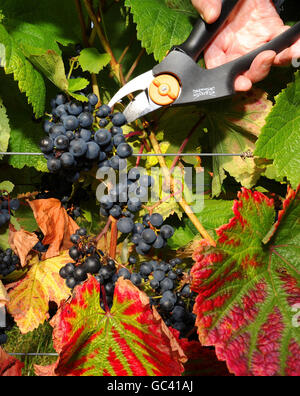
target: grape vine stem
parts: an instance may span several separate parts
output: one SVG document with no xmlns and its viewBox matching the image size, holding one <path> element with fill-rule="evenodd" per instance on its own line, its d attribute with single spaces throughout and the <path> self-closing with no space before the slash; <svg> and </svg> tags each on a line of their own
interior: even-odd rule
<svg viewBox="0 0 300 396">
<path fill-rule="evenodd" d="M 107 54 L 109 54 L 111 58 L 110 65 L 111 63 L 112 70 L 117 79 L 124 85 L 125 83 L 125 79 L 122 72 L 122 69 L 116 59 L 110 45 L 103 32 L 97 17 L 94 12 L 91 0 L 83 0 L 87 11 L 89 16 L 91 20 L 94 24 L 97 34 L 102 45 Z"/>
<path fill-rule="evenodd" d="M 84 18 L 81 1 L 79 0 L 75 0 L 76 7 L 81 28 L 83 40 L 85 47 L 88 48 L 91 46 L 89 40 L 87 36 L 87 29 L 86 24 Z M 99 100 L 97 106 L 98 108 L 101 104 L 100 97 L 100 92 L 99 87 L 97 82 L 97 78 L 96 74 L 92 73 L 91 72 L 91 76 L 93 93 L 96 94 Z"/>
<path fill-rule="evenodd" d="M 175 184 L 174 179 L 171 175 L 164 158 L 161 155 L 162 154 L 161 149 L 154 132 L 151 132 L 149 136 L 150 141 L 154 150 L 155 154 L 159 154 L 160 156 L 157 157 L 163 173 L 165 179 L 170 181 L 170 187 L 173 194 L 175 191 Z M 202 237 L 208 241 L 209 241 L 212 246 L 216 246 L 216 242 L 214 240 L 206 230 L 198 219 L 193 212 L 191 208 L 183 197 L 179 202 L 180 205 L 189 218 L 196 228 Z"/>
<path fill-rule="evenodd" d="M 110 258 L 111 258 L 115 260 L 116 256 L 117 246 L 118 232 L 117 225 L 117 220 L 113 218 L 111 218 L 112 222 L 111 223 L 111 234 L 110 245 L 109 254 Z"/>
</svg>

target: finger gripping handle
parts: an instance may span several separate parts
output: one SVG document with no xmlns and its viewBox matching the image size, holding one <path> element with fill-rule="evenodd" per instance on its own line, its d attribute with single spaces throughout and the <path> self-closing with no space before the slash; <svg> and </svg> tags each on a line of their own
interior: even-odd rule
<svg viewBox="0 0 300 396">
<path fill-rule="evenodd" d="M 212 24 L 208 24 L 200 18 L 197 21 L 188 39 L 181 45 L 175 48 L 182 51 L 188 55 L 193 59 L 197 61 L 201 54 L 204 50 L 211 42 L 215 37 L 220 30 L 224 25 L 234 8 L 240 0 L 222 0 L 222 9 L 221 14 L 219 18 L 216 22 Z"/>
<path fill-rule="evenodd" d="M 241 74 L 247 71 L 250 67 L 255 58 L 261 53 L 265 51 L 271 50 L 276 52 L 277 54 L 293 45 L 300 37 L 300 22 L 299 22 L 266 44 L 251 52 L 235 60 L 220 67 L 224 69 L 224 73 L 228 74 L 233 84 L 236 77 Z"/>
</svg>

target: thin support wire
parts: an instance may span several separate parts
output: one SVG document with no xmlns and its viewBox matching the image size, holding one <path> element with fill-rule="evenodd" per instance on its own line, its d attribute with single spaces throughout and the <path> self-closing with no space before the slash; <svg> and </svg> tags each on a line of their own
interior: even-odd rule
<svg viewBox="0 0 300 396">
<path fill-rule="evenodd" d="M 194 157 L 198 156 L 203 157 L 221 157 L 219 156 L 229 157 L 227 156 L 246 158 L 253 158 L 253 153 L 249 151 L 248 152 L 238 153 L 180 153 L 182 154 L 175 153 L 147 154 L 148 153 L 137 154 L 133 154 L 133 156 L 138 157 L 156 157 L 160 156 L 165 157 L 174 157 L 179 155 L 181 157 Z M 0 156 L 5 156 L 3 155 L 10 156 L 14 155 L 37 156 L 42 156 L 45 154 L 41 153 L 34 153 L 6 152 L 0 152 Z"/>
</svg>

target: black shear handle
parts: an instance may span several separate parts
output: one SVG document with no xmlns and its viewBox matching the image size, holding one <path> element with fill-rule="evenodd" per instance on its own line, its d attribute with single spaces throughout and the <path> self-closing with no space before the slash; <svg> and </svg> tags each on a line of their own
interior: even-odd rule
<svg viewBox="0 0 300 396">
<path fill-rule="evenodd" d="M 208 46 L 224 25 L 232 11 L 240 0 L 222 0 L 222 9 L 221 14 L 219 18 L 216 22 L 212 24 L 208 24 L 200 18 L 197 21 L 189 37 L 182 45 L 176 46 L 176 48 L 182 51 L 192 58 L 193 60 L 197 61 L 201 54 L 205 49 Z"/>
</svg>

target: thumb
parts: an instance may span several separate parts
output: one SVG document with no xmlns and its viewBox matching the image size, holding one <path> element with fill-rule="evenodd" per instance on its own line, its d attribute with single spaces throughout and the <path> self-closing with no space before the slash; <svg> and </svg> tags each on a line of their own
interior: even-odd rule
<svg viewBox="0 0 300 396">
<path fill-rule="evenodd" d="M 198 11 L 203 19 L 208 23 L 214 23 L 219 17 L 221 12 L 222 4 L 221 0 L 192 0 L 192 2 L 194 6 Z"/>
</svg>

